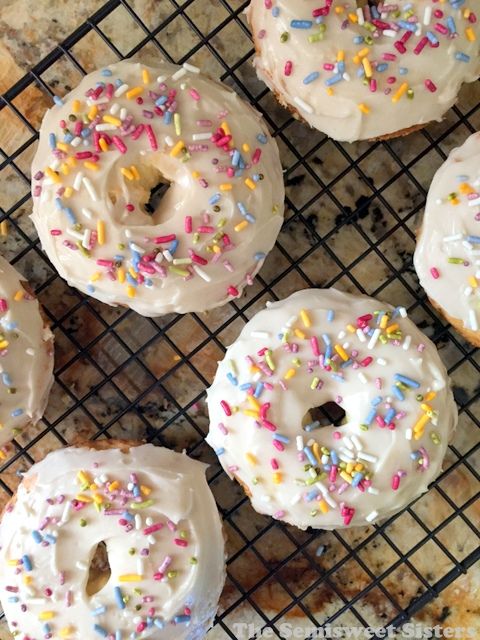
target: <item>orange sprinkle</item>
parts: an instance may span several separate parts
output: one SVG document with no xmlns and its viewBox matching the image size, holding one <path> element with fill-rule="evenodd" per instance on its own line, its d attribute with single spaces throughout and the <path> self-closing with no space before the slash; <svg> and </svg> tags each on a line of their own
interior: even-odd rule
<svg viewBox="0 0 480 640">
<path fill-rule="evenodd" d="M 77 99 L 72 102 L 72 111 L 73 113 L 77 113 L 80 111 L 81 107 L 81 102 Z"/>
<path fill-rule="evenodd" d="M 61 179 L 57 172 L 53 171 L 49 166 L 45 170 L 46 175 L 54 182 L 57 183 L 61 182 Z"/>
<path fill-rule="evenodd" d="M 149 84 L 150 82 L 150 75 L 147 69 L 145 67 L 142 71 L 142 79 L 144 84 Z"/>
<path fill-rule="evenodd" d="M 103 152 L 105 152 L 109 149 L 107 141 L 102 136 L 99 141 L 99 145 Z"/>
<path fill-rule="evenodd" d="M 140 95 L 143 91 L 143 87 L 137 86 L 127 91 L 126 94 L 127 99 L 131 99 L 136 97 Z"/>
<path fill-rule="evenodd" d="M 17 291 L 14 296 L 14 300 L 18 302 L 19 301 L 23 300 L 25 293 L 23 289 L 21 289 Z"/>
<path fill-rule="evenodd" d="M 250 178 L 246 178 L 244 182 L 251 190 L 255 190 L 256 189 L 256 185 L 254 181 Z"/>
<path fill-rule="evenodd" d="M 84 164 L 85 168 L 90 169 L 88 170 L 98 171 L 100 168 L 98 164 L 94 162 L 89 161 L 85 161 Z"/>
<path fill-rule="evenodd" d="M 408 88 L 408 84 L 405 82 L 400 86 L 396 92 L 392 97 L 392 101 L 393 103 L 397 103 L 400 99 L 406 92 Z"/>
<path fill-rule="evenodd" d="M 98 220 L 97 223 L 97 229 L 98 241 L 99 245 L 104 245 L 105 243 L 105 224 L 103 220 Z"/>
</svg>

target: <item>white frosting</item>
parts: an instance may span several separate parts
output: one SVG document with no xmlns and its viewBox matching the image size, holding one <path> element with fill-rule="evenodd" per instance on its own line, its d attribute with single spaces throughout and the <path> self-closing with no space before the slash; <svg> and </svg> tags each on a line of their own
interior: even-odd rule
<svg viewBox="0 0 480 640">
<path fill-rule="evenodd" d="M 470 136 L 462 146 L 453 150 L 435 175 L 429 190 L 423 222 L 414 257 L 414 264 L 422 286 L 430 298 L 435 302 L 452 318 L 461 320 L 467 328 L 480 334 L 480 132 Z"/>
<path fill-rule="evenodd" d="M 238 296 L 256 274 L 275 241 L 283 220 L 284 188 L 278 150 L 259 114 L 227 87 L 205 77 L 187 63 L 183 68 L 164 62 L 154 69 L 123 61 L 87 75 L 73 92 L 47 112 L 41 128 L 39 144 L 32 169 L 34 205 L 32 216 L 44 249 L 60 274 L 68 283 L 108 304 L 127 305 L 145 316 L 208 310 Z M 143 208 L 160 177 L 171 185 L 151 216 Z M 96 237 L 99 222 L 104 225 L 105 238 Z M 100 94 L 92 95 L 99 83 L 105 84 Z M 62 132 L 60 121 L 64 120 L 67 128 Z M 78 157 L 91 152 L 93 157 Z"/>
<path fill-rule="evenodd" d="M 255 66 L 259 77 L 272 89 L 283 104 L 298 112 L 307 123 L 337 140 L 348 141 L 375 138 L 440 119 L 454 103 L 462 83 L 474 81 L 480 73 L 479 45 L 480 39 L 480 23 L 477 3 L 427 0 L 400 0 L 382 5 L 388 9 L 368 15 L 369 8 L 357 9 L 357 2 L 305 0 L 298 2 L 287 0 L 252 0 L 247 12 L 257 52 Z M 468 16 L 477 10 L 476 22 Z M 413 34 L 405 27 L 412 24 Z M 323 10 L 324 15 L 317 15 L 318 10 Z"/>
<path fill-rule="evenodd" d="M 144 445 L 132 448 L 127 453 L 114 449 L 99 451 L 83 448 L 71 448 L 53 452 L 25 474 L 12 506 L 4 513 L 0 528 L 0 595 L 10 630 L 33 640 L 47 637 L 80 640 L 97 638 L 120 639 L 150 638 L 197 640 L 203 638 L 213 619 L 224 580 L 224 546 L 221 524 L 213 497 L 205 480 L 205 465 L 166 449 Z M 99 592 L 89 597 L 86 591 L 90 562 L 100 542 L 105 542 L 112 576 Z M 77 510 L 78 500 L 88 500 L 83 509 Z M 132 497 L 140 486 L 140 498 Z M 99 508 L 95 508 L 92 498 L 98 500 Z"/>
<path fill-rule="evenodd" d="M 39 421 L 43 414 L 53 380 L 53 336 L 41 315 L 38 302 L 23 286 L 24 278 L 4 258 L 0 257 L 0 446 L 4 445 L 21 432 L 23 428 Z"/>
<path fill-rule="evenodd" d="M 311 527 L 329 529 L 381 520 L 401 509 L 427 489 L 427 485 L 438 475 L 449 439 L 456 424 L 457 414 L 446 371 L 434 346 L 406 316 L 405 309 L 392 307 L 368 297 L 351 295 L 335 290 L 312 289 L 298 292 L 258 313 L 247 323 L 219 366 L 214 382 L 208 393 L 210 428 L 207 441 L 215 450 L 224 469 L 244 485 L 256 510 L 302 528 Z M 346 422 L 340 426 L 327 425 L 319 428 L 308 420 L 302 423 L 308 411 L 333 400 L 346 411 Z M 394 377 L 398 374 L 418 384 L 418 388 L 400 382 Z M 351 461 L 364 465 L 363 469 L 340 469 Z M 361 316 L 373 316 L 363 330 Z M 396 339 L 386 340 L 387 333 Z M 329 360 L 328 343 L 332 354 Z"/>
</svg>

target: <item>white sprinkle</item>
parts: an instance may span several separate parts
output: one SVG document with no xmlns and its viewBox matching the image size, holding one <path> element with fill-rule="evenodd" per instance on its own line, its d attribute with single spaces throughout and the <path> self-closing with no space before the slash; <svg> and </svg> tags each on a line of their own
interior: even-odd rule
<svg viewBox="0 0 480 640">
<path fill-rule="evenodd" d="M 298 318 L 298 316 L 291 316 L 285 325 L 287 328 L 291 328 L 296 322 Z"/>
<path fill-rule="evenodd" d="M 157 82 L 160 84 L 164 83 L 168 76 L 166 75 L 161 75 L 157 77 Z"/>
<path fill-rule="evenodd" d="M 354 457 L 350 451 L 346 448 L 345 447 L 341 447 L 340 450 L 341 454 L 340 457 L 342 460 L 342 455 L 346 457 L 348 462 L 354 459 Z"/>
<path fill-rule="evenodd" d="M 393 30 L 389 29 L 382 31 L 382 35 L 383 35 L 387 37 L 395 37 L 397 36 L 397 32 Z"/>
<path fill-rule="evenodd" d="M 174 81 L 178 80 L 183 77 L 186 73 L 186 69 L 182 67 L 171 76 L 171 79 Z"/>
<path fill-rule="evenodd" d="M 163 254 L 165 258 L 168 262 L 173 262 L 173 257 L 171 253 L 168 249 L 167 249 L 163 251 Z"/>
<path fill-rule="evenodd" d="M 93 218 L 93 214 L 89 209 L 83 208 L 82 207 L 81 211 L 84 216 L 88 219 L 90 220 Z"/>
<path fill-rule="evenodd" d="M 153 535 L 149 535 L 147 538 L 149 545 L 154 545 L 156 542 L 156 540 L 154 536 Z"/>
<path fill-rule="evenodd" d="M 200 73 L 200 68 L 197 67 L 189 63 L 185 62 L 183 65 L 183 68 L 187 71 L 191 72 L 192 73 L 196 73 L 196 74 Z"/>
<path fill-rule="evenodd" d="M 301 499 L 301 495 L 302 494 L 298 493 L 291 499 L 290 504 L 293 505 L 297 504 Z"/>
<path fill-rule="evenodd" d="M 67 501 L 64 508 L 62 515 L 61 520 L 62 523 L 66 523 L 69 519 L 71 505 L 70 501 Z"/>
<path fill-rule="evenodd" d="M 467 297 L 469 297 L 473 292 L 473 288 L 471 286 L 467 286 L 464 291 L 464 295 Z"/>
<path fill-rule="evenodd" d="M 369 381 L 363 372 L 359 372 L 358 375 L 359 380 L 364 384 L 365 384 Z"/>
<path fill-rule="evenodd" d="M 476 313 L 474 309 L 470 309 L 469 312 L 469 320 L 470 328 L 474 331 L 478 331 L 478 322 Z"/>
<path fill-rule="evenodd" d="M 71 228 L 67 228 L 66 231 L 66 233 L 70 235 L 72 237 L 80 241 L 83 241 L 83 237 L 84 237 L 82 233 L 75 230 L 76 229 Z"/>
<path fill-rule="evenodd" d="M 87 563 L 86 563 L 82 561 L 77 561 L 76 563 L 76 567 L 81 570 L 86 570 L 88 567 Z"/>
<path fill-rule="evenodd" d="M 408 350 L 410 346 L 411 342 L 411 336 L 409 335 L 407 335 L 403 343 L 402 347 L 404 350 Z"/>
<path fill-rule="evenodd" d="M 70 143 L 72 147 L 77 147 L 81 144 L 82 140 L 83 139 L 79 136 L 76 136 Z"/>
<path fill-rule="evenodd" d="M 170 137 L 172 136 L 166 136 L 165 138 L 165 142 L 169 147 L 173 147 L 174 145 L 174 140 Z"/>
<path fill-rule="evenodd" d="M 410 441 L 411 440 L 413 435 L 413 431 L 412 428 L 407 428 L 405 434 L 405 438 Z"/>
<path fill-rule="evenodd" d="M 381 366 L 385 366 L 387 363 L 387 361 L 386 360 L 382 358 L 379 358 L 375 361 Z"/>
<path fill-rule="evenodd" d="M 90 196 L 93 201 L 96 202 L 98 198 L 97 199 L 97 194 L 89 178 L 85 177 L 84 177 L 82 181 Z"/>
<path fill-rule="evenodd" d="M 366 337 L 363 331 L 359 328 L 356 332 L 357 336 L 362 343 L 366 342 Z"/>
<path fill-rule="evenodd" d="M 348 449 L 352 451 L 354 448 L 354 446 L 349 436 L 345 435 L 343 438 L 343 442 L 346 446 Z"/>
<path fill-rule="evenodd" d="M 119 103 L 115 103 L 111 106 L 110 110 L 110 114 L 112 115 L 116 115 L 120 109 L 120 107 Z"/>
<path fill-rule="evenodd" d="M 85 229 L 83 236 L 82 242 L 82 246 L 87 249 L 89 249 L 90 245 L 91 235 L 91 230 L 89 229 Z"/>
<path fill-rule="evenodd" d="M 124 106 L 120 111 L 120 119 L 124 121 L 127 116 L 127 112 L 128 113 L 126 108 Z"/>
<path fill-rule="evenodd" d="M 130 248 L 137 252 L 144 255 L 145 251 L 143 248 L 136 244 L 132 242 L 130 244 Z"/>
<path fill-rule="evenodd" d="M 115 124 L 107 123 L 100 123 L 102 124 L 97 124 L 95 127 L 96 131 L 101 131 L 99 132 L 106 131 L 113 131 L 118 129 L 118 128 Z"/>
<path fill-rule="evenodd" d="M 313 107 L 304 101 L 299 97 L 295 95 L 294 100 L 294 101 L 301 109 L 310 114 L 314 114 L 314 110 Z"/>
<path fill-rule="evenodd" d="M 362 451 L 357 452 L 357 457 L 360 459 L 365 460 L 372 463 L 376 463 L 379 459 L 377 457 Z"/>
<path fill-rule="evenodd" d="M 377 518 L 378 514 L 378 512 L 374 510 L 375 511 L 370 512 L 365 518 L 365 519 L 367 522 L 371 522 Z"/>
<path fill-rule="evenodd" d="M 300 435 L 296 437 L 296 441 L 297 451 L 303 451 L 304 445 L 304 443 L 303 436 Z"/>
<path fill-rule="evenodd" d="M 346 332 L 342 330 L 338 334 L 338 338 L 339 340 L 343 340 L 345 338 L 346 334 Z"/>
<path fill-rule="evenodd" d="M 338 506 L 336 502 L 331 496 L 329 493 L 325 493 L 323 497 L 329 506 L 333 508 L 337 508 L 337 506 Z"/>
<path fill-rule="evenodd" d="M 262 495 L 260 499 L 264 502 L 271 502 L 271 497 L 267 495 Z"/>
<path fill-rule="evenodd" d="M 55 158 L 51 164 L 50 163 L 50 168 L 55 171 L 59 168 L 60 164 L 60 160 L 56 158 L 56 160 Z"/>
<path fill-rule="evenodd" d="M 141 576 L 143 575 L 144 570 L 144 566 L 143 559 L 141 558 L 137 558 L 136 567 L 137 565 L 137 574 Z"/>
<path fill-rule="evenodd" d="M 194 263 L 193 268 L 193 269 L 197 275 L 207 282 L 211 282 L 211 277 L 203 270 L 200 268 L 195 264 Z"/>
<path fill-rule="evenodd" d="M 135 526 L 136 530 L 140 530 L 142 527 L 142 518 L 140 514 L 136 514 L 135 517 Z M 142 572 L 137 572 L 140 573 Z"/>
<path fill-rule="evenodd" d="M 116 97 L 120 97 L 122 95 L 128 90 L 129 86 L 127 84 L 123 84 L 119 87 L 118 87 L 114 93 L 115 98 Z"/>
<path fill-rule="evenodd" d="M 377 329 L 375 329 L 373 334 L 368 344 L 368 349 L 373 349 L 375 346 L 377 342 L 380 335 L 381 331 L 378 327 Z"/>
<path fill-rule="evenodd" d="M 192 137 L 193 141 L 208 140 L 209 140 L 211 136 L 211 132 L 207 132 L 203 133 L 204 132 L 200 133 L 197 133 L 192 135 Z"/>
<path fill-rule="evenodd" d="M 83 173 L 81 172 L 79 172 L 76 176 L 73 184 L 73 188 L 75 191 L 79 191 L 83 178 Z"/>
<path fill-rule="evenodd" d="M 363 447 L 360 441 L 356 435 L 355 434 L 351 436 L 351 440 L 357 450 L 358 451 L 362 451 Z"/>
<path fill-rule="evenodd" d="M 432 8 L 431 6 L 427 6 L 424 11 L 423 24 L 427 26 L 430 24 L 432 12 Z"/>
<path fill-rule="evenodd" d="M 462 246 L 466 248 L 468 250 L 466 251 L 472 252 L 473 248 L 473 245 L 469 242 L 465 240 L 463 241 L 462 242 Z"/>
<path fill-rule="evenodd" d="M 358 20 L 358 24 L 361 26 L 363 25 L 365 21 L 364 17 L 363 8 L 359 7 L 356 10 Z"/>
<path fill-rule="evenodd" d="M 367 492 L 373 495 L 379 495 L 379 491 L 375 488 L 373 487 L 369 487 L 367 490 Z"/>
<path fill-rule="evenodd" d="M 444 242 L 454 242 L 462 239 L 463 237 L 463 235 L 459 233 L 460 234 L 449 235 L 451 236 L 445 236 L 443 239 Z"/>
<path fill-rule="evenodd" d="M 258 338 L 265 339 L 269 338 L 270 335 L 269 332 L 263 331 L 252 331 L 251 333 L 251 337 L 254 338 Z"/>
<path fill-rule="evenodd" d="M 315 486 L 321 491 L 322 495 L 326 495 L 328 493 L 328 489 L 327 488 L 321 481 L 317 481 L 316 483 L 315 481 Z"/>
<path fill-rule="evenodd" d="M 406 318 L 408 314 L 407 315 L 407 311 L 405 307 L 399 307 L 398 310 L 399 314 L 402 318 Z"/>
<path fill-rule="evenodd" d="M 26 349 L 26 354 L 30 356 L 34 356 L 35 355 L 35 351 L 34 349 L 29 347 L 29 348 Z"/>
</svg>

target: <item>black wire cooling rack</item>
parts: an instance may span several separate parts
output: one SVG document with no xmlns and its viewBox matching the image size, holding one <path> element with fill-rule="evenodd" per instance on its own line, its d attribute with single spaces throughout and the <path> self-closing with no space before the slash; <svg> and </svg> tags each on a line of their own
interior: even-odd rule
<svg viewBox="0 0 480 640">
<path fill-rule="evenodd" d="M 0 149 L 0 192 L 13 182 L 15 195 L 0 211 L 0 222 L 8 219 L 10 240 L 3 252 L 32 280 L 57 337 L 56 383 L 45 418 L 29 440 L 15 442 L 0 471 L 0 493 L 12 494 L 17 473 L 51 449 L 67 444 L 77 437 L 143 437 L 160 444 L 186 449 L 192 455 L 212 463 L 209 480 L 223 515 L 230 548 L 227 584 L 211 638 L 261 637 L 260 629 L 272 629 L 273 637 L 281 637 L 281 624 L 293 619 L 299 626 L 323 629 L 337 625 L 398 627 L 412 619 L 449 625 L 451 586 L 480 560 L 479 508 L 480 374 L 479 352 L 464 342 L 429 306 L 414 274 L 412 260 L 416 227 L 431 177 L 451 148 L 480 126 L 480 88 L 478 83 L 466 90 L 444 121 L 402 140 L 352 145 L 336 143 L 296 122 L 277 105 L 251 69 L 252 45 L 242 12 L 248 3 L 237 0 L 159 0 L 146 20 L 139 0 L 110 0 L 1 96 L 0 119 L 8 113 L 27 133 L 17 148 Z M 107 61 L 147 53 L 179 62 L 208 58 L 214 73 L 254 104 L 264 115 L 281 148 L 287 190 L 286 221 L 277 245 L 251 289 L 238 300 L 211 314 L 144 319 L 124 309 L 113 310 L 66 288 L 44 255 L 28 218 L 30 204 L 28 159 L 36 144 L 38 123 L 22 105 L 22 96 L 33 90 L 46 99 L 70 89 L 66 82 L 50 81 L 52 69 L 67 64 L 79 75 L 89 70 L 83 41 L 104 49 Z M 300 531 L 255 514 L 239 489 L 227 480 L 203 440 L 208 426 L 203 395 L 215 371 L 215 363 L 249 317 L 268 299 L 276 299 L 302 287 L 334 285 L 406 304 L 417 323 L 437 344 L 451 374 L 461 415 L 458 436 L 450 447 L 445 470 L 426 496 L 380 526 L 337 532 Z M 125 47 L 109 20 L 119 12 L 137 35 L 135 46 Z M 468 592 L 457 606 L 457 621 L 468 613 Z M 194 17 L 215 12 L 219 20 L 200 22 Z M 439 617 L 431 609 L 436 600 L 442 604 Z M 234 625 L 241 622 L 254 624 L 255 630 Z M 182 43 L 172 54 L 172 37 Z"/>
</svg>

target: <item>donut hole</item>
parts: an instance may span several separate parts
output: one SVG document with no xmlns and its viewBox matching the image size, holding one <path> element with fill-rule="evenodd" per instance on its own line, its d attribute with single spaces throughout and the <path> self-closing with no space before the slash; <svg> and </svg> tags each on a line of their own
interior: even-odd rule
<svg viewBox="0 0 480 640">
<path fill-rule="evenodd" d="M 91 559 L 89 567 L 88 578 L 86 586 L 86 593 L 90 597 L 101 591 L 108 582 L 111 575 L 111 571 L 106 544 L 102 541 L 96 547 Z"/>
<path fill-rule="evenodd" d="M 150 190 L 150 196 L 147 202 L 143 205 L 145 210 L 148 215 L 153 215 L 159 206 L 160 202 L 170 187 L 171 183 L 162 179 L 152 188 Z"/>
<path fill-rule="evenodd" d="M 304 428 L 309 425 L 315 424 L 315 428 L 318 428 L 326 426 L 340 426 L 346 422 L 346 414 L 344 409 L 337 403 L 333 401 L 329 401 L 321 405 L 309 409 L 302 420 L 302 425 Z"/>
</svg>

